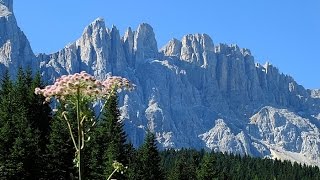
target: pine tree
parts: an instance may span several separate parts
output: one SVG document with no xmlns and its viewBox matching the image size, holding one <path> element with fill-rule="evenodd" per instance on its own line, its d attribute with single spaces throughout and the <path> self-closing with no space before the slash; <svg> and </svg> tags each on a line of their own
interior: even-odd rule
<svg viewBox="0 0 320 180">
<path fill-rule="evenodd" d="M 61 105 L 57 111 L 52 120 L 50 126 L 50 130 L 49 141 L 47 145 L 47 156 L 46 158 L 47 162 L 46 171 L 47 175 L 47 179 L 70 179 L 70 176 L 76 175 L 76 169 L 73 162 L 74 156 L 74 149 L 71 138 L 68 131 L 67 124 L 62 115 L 64 109 Z"/>
<path fill-rule="evenodd" d="M 48 103 L 42 103 L 46 100 L 45 99 L 44 97 L 39 95 L 35 95 L 34 91 L 36 87 L 40 87 L 43 88 L 44 86 L 43 82 L 42 82 L 40 73 L 38 71 L 35 75 L 34 78 L 30 79 L 31 73 L 32 72 L 27 71 L 26 76 L 26 83 L 29 88 L 26 94 L 26 99 L 28 99 L 28 116 L 31 126 L 32 124 L 33 129 L 35 129 L 39 130 L 41 138 L 41 144 L 46 144 L 47 142 L 47 137 L 49 134 L 49 123 L 51 119 L 51 109 Z"/>
<path fill-rule="evenodd" d="M 179 152 L 174 165 L 170 174 L 169 177 L 170 180 L 179 179 L 181 180 L 196 179 L 196 167 L 197 167 L 193 157 L 192 156 L 193 152 L 189 150 L 185 149 L 183 149 Z"/>
<path fill-rule="evenodd" d="M 2 82 L 2 87 L 0 95 L 0 130 L 1 136 L 0 145 L 1 149 L 0 166 L 0 173 L 1 177 L 6 179 L 27 178 L 34 178 L 39 179 L 41 176 L 41 172 L 39 144 L 39 137 L 37 132 L 32 129 L 28 119 L 28 114 L 25 96 L 26 91 L 28 90 L 26 85 L 23 85 L 25 76 L 21 68 L 18 73 L 17 80 L 13 85 L 7 72 L 5 75 Z"/>
<path fill-rule="evenodd" d="M 14 135 L 12 126 L 14 125 L 13 121 L 11 120 L 12 118 L 11 114 L 12 115 L 14 111 L 13 107 L 11 106 L 12 102 L 11 98 L 13 89 L 13 84 L 10 78 L 8 71 L 6 71 L 3 77 L 1 82 L 0 101 L 0 178 L 4 180 L 7 176 L 8 172 L 8 168 L 7 163 L 9 160 L 8 156 L 9 156 L 13 142 L 14 142 Z"/>
<path fill-rule="evenodd" d="M 2 173 L 3 169 L 5 165 L 6 158 L 8 155 L 10 151 L 10 147 L 12 146 L 14 135 L 12 132 L 11 126 L 13 125 L 12 121 L 9 121 L 10 115 L 11 114 L 13 113 L 13 109 L 11 107 L 11 99 L 9 95 L 12 91 L 13 87 L 12 81 L 10 79 L 8 71 L 6 71 L 2 79 L 1 85 L 0 98 L 0 172 Z"/>
<path fill-rule="evenodd" d="M 120 113 L 118 107 L 117 97 L 118 96 L 115 95 L 111 96 L 106 105 L 106 110 L 104 115 L 104 119 L 102 119 L 106 121 L 106 127 L 110 137 L 105 156 L 106 160 L 107 158 L 106 165 L 105 174 L 107 175 L 111 174 L 114 169 L 113 170 L 112 164 L 115 160 L 125 165 L 127 164 L 127 159 L 125 150 L 126 136 L 125 132 L 123 130 L 123 124 L 119 121 Z M 117 179 L 123 179 L 123 178 L 122 174 L 116 173 L 113 177 Z"/>
<path fill-rule="evenodd" d="M 12 120 L 14 123 L 14 125 L 10 127 L 13 129 L 14 137 L 10 152 L 6 163 L 8 176 L 6 177 L 9 179 L 15 179 L 20 177 L 27 179 L 39 179 L 41 176 L 41 165 L 39 161 L 39 157 L 40 151 L 39 152 L 38 142 L 39 136 L 36 134 L 34 134 L 27 120 L 26 111 L 23 107 L 17 107 L 12 115 Z"/>
<path fill-rule="evenodd" d="M 110 97 L 106 104 L 104 113 L 101 119 L 97 124 L 90 135 L 91 139 L 88 143 L 88 145 L 86 148 L 86 158 L 88 163 L 86 169 L 88 169 L 87 173 L 89 178 L 93 178 L 100 179 L 108 177 L 112 172 L 114 170 L 112 164 L 115 160 L 125 165 L 129 164 L 128 163 L 128 159 L 126 155 L 127 154 L 126 135 L 123 129 L 123 124 L 119 121 L 120 113 L 118 109 L 117 96 L 115 95 Z M 126 177 L 120 173 L 115 173 L 112 177 L 116 179 L 123 179 Z"/>
<path fill-rule="evenodd" d="M 139 149 L 138 152 L 138 162 L 140 167 L 137 170 L 137 177 L 140 179 L 147 180 L 160 179 L 164 179 L 163 168 L 161 165 L 161 161 L 160 156 L 158 151 L 154 134 L 150 132 L 149 131 L 146 135 L 144 143 Z"/>
<path fill-rule="evenodd" d="M 137 171 L 140 167 L 140 165 L 138 161 L 138 154 L 137 150 L 133 147 L 132 143 L 127 143 L 125 149 L 126 149 L 126 153 L 125 153 L 128 160 L 127 169 L 125 173 L 126 177 L 131 180 L 139 179 L 138 176 Z"/>
<path fill-rule="evenodd" d="M 206 153 L 203 158 L 201 163 L 200 164 L 200 169 L 198 171 L 197 175 L 197 179 L 202 180 L 208 180 L 212 179 L 217 178 L 217 176 L 215 167 L 215 161 L 214 156 L 209 153 Z"/>
<path fill-rule="evenodd" d="M 23 74 L 22 78 L 18 77 L 17 86 L 20 88 L 19 91 L 24 92 L 20 97 L 24 100 L 23 102 L 27 112 L 27 116 L 28 122 L 31 127 L 33 133 L 35 137 L 38 137 L 37 142 L 38 150 L 37 159 L 32 160 L 37 162 L 38 166 L 36 173 L 42 176 L 46 174 L 44 167 L 46 166 L 47 162 L 45 161 L 46 151 L 46 144 L 48 143 L 49 127 L 49 123 L 51 119 L 51 109 L 48 103 L 44 103 L 44 97 L 39 95 L 35 95 L 34 91 L 36 87 L 43 87 L 44 85 L 42 84 L 40 72 L 36 73 L 34 77 L 32 76 L 32 72 L 29 67 L 25 72 L 19 74 Z"/>
</svg>

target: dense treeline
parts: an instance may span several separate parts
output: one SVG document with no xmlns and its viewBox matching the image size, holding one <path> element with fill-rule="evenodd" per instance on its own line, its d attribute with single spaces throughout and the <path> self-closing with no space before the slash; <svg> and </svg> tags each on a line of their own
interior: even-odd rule
<svg viewBox="0 0 320 180">
<path fill-rule="evenodd" d="M 84 149 L 84 157 L 82 161 L 84 168 L 83 176 L 87 179 L 106 179 L 113 170 L 112 164 L 115 159 L 127 167 L 125 173 L 117 172 L 111 178 L 120 179 L 147 180 L 162 179 L 176 180 L 183 179 L 285 179 L 320 179 L 319 168 L 302 165 L 286 161 L 282 162 L 278 160 L 262 159 L 245 156 L 244 157 L 217 153 L 184 149 L 178 151 L 172 149 L 159 152 L 154 134 L 148 132 L 142 145 L 137 150 L 128 142 L 126 134 L 123 130 L 123 124 L 119 121 L 120 113 L 117 107 L 117 97 L 113 95 L 107 103 L 100 120 L 96 122 L 94 127 L 86 132 L 91 136 Z M 49 104 L 44 103 L 44 98 L 34 94 L 35 87 L 43 87 L 40 74 L 33 75 L 30 70 L 24 71 L 20 69 L 15 81 L 10 80 L 9 73 L 5 73 L 1 80 L 0 97 L 0 179 L 77 179 L 77 169 L 74 165 L 74 150 L 67 126 L 62 114 L 67 108 L 64 104 L 58 105 L 57 110 L 53 114 Z M 76 113 L 69 110 L 68 118 L 73 119 Z M 94 112 L 85 112 L 87 116 L 92 116 Z M 71 123 L 72 128 L 76 128 L 76 125 Z"/>
<path fill-rule="evenodd" d="M 24 71 L 20 69 L 15 82 L 11 82 L 8 72 L 5 73 L 1 81 L 0 100 L 0 179 L 17 179 L 17 177 L 25 177 L 25 179 L 40 179 L 44 172 L 44 167 L 46 163 L 45 159 L 46 155 L 46 145 L 49 128 L 50 115 L 51 109 L 47 104 L 43 104 L 44 99 L 35 95 L 33 89 L 38 86 L 42 86 L 41 82 L 39 73 L 33 79 L 31 70 Z"/>
<path fill-rule="evenodd" d="M 318 167 L 313 167 L 289 162 L 291 161 L 285 161 L 257 158 L 246 156 L 242 157 L 239 155 L 231 155 L 220 153 L 200 151 L 189 149 L 184 149 L 177 151 L 172 149 L 170 150 L 161 151 L 162 164 L 165 170 L 166 178 L 171 180 L 176 179 L 197 179 L 201 180 L 216 179 L 263 179 L 267 180 L 274 179 L 286 179 L 290 180 L 295 179 L 309 179 L 320 179 L 320 172 Z"/>
</svg>

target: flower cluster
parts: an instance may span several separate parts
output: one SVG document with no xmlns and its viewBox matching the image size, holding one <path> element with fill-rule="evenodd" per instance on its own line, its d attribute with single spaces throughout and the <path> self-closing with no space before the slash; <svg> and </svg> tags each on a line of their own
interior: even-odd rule
<svg viewBox="0 0 320 180">
<path fill-rule="evenodd" d="M 117 161 L 114 161 L 112 165 L 116 172 L 120 172 L 122 175 L 127 168 L 127 166 L 125 166 L 121 163 Z"/>
<path fill-rule="evenodd" d="M 64 75 L 57 79 L 53 85 L 46 86 L 44 89 L 36 88 L 35 90 L 35 94 L 42 95 L 46 98 L 46 102 L 49 102 L 53 96 L 59 100 L 65 100 L 69 97 L 78 96 L 76 95 L 88 97 L 94 99 L 104 98 L 117 91 L 122 89 L 126 89 L 131 90 L 133 86 L 127 79 L 118 76 L 114 76 L 108 77 L 105 81 L 101 81 L 97 80 L 91 75 L 83 71 L 80 73 L 76 73 L 72 75 Z"/>
</svg>

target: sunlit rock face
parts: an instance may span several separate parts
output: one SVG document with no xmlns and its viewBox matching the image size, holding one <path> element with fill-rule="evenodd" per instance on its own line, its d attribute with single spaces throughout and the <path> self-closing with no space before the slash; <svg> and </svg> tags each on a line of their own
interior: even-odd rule
<svg viewBox="0 0 320 180">
<path fill-rule="evenodd" d="M 17 23 L 13 11 L 13 0 L 1 0 L 0 3 L 0 71 L 2 75 L 4 73 L 5 69 L 9 68 L 10 76 L 15 76 L 20 66 L 24 68 L 29 67 L 33 69 L 39 69 L 39 60 L 35 57 L 31 48 L 28 40 L 24 34 L 17 25 Z"/>
<path fill-rule="evenodd" d="M 12 9 L 12 0 L 0 0 L 0 69 L 2 74 L 8 68 L 11 75 L 16 74 L 19 66 L 30 67 L 35 71 L 40 70 L 44 80 L 51 82 L 63 74 L 70 74 L 84 70 L 102 80 L 110 74 L 123 76 L 129 79 L 137 86 L 133 92 L 122 92 L 119 99 L 119 107 L 129 140 L 137 147 L 142 143 L 146 130 L 154 132 L 161 148 L 180 148 L 187 147 L 242 154 L 246 154 L 254 156 L 287 159 L 320 166 L 319 154 L 320 144 L 320 135 L 318 129 L 320 125 L 320 90 L 307 90 L 295 82 L 292 77 L 280 73 L 278 69 L 269 63 L 263 65 L 256 63 L 249 49 L 241 48 L 236 45 L 215 44 L 207 34 L 191 34 L 184 36 L 181 40 L 173 39 L 159 50 L 153 29 L 149 24 L 143 23 L 135 30 L 128 28 L 122 37 L 115 26 L 108 28 L 102 18 L 97 19 L 85 28 L 81 37 L 75 42 L 69 44 L 56 53 L 34 55 L 27 39 L 17 25 Z"/>
</svg>

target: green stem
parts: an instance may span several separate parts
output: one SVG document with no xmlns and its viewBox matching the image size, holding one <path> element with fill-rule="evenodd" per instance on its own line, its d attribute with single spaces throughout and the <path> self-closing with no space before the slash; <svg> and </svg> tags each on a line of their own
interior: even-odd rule
<svg viewBox="0 0 320 180">
<path fill-rule="evenodd" d="M 77 152 L 78 150 L 78 148 L 74 138 L 71 126 L 67 118 L 65 113 L 62 113 L 64 118 L 65 118 L 66 121 L 68 126 L 69 132 L 71 137 L 76 150 Z"/>
<path fill-rule="evenodd" d="M 111 173 L 107 179 L 108 180 L 110 180 L 112 176 L 118 169 L 119 168 L 115 168 L 113 172 Z"/>
<path fill-rule="evenodd" d="M 78 131 L 78 151 L 77 155 L 78 163 L 79 179 L 80 180 L 81 180 L 81 137 L 82 133 L 81 135 L 82 128 L 81 130 L 80 109 L 80 90 L 78 87 L 77 92 L 77 103 L 76 107 L 77 111 L 77 115 Z"/>
</svg>

